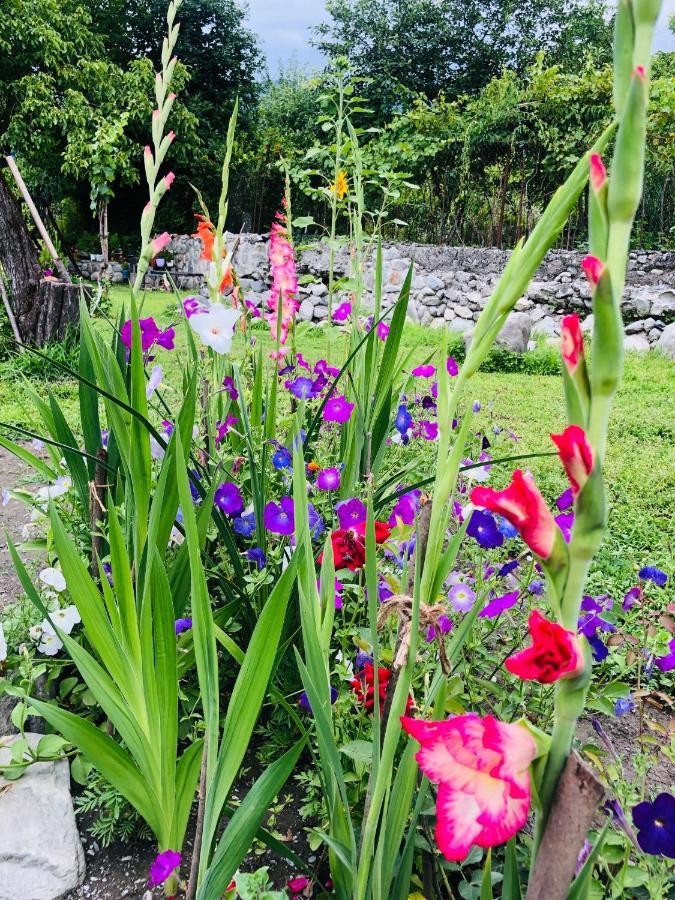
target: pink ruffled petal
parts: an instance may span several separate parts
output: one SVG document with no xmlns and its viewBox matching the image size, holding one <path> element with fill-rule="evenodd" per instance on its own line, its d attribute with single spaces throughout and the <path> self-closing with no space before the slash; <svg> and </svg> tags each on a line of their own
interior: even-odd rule
<svg viewBox="0 0 675 900">
<path fill-rule="evenodd" d="M 440 852 L 450 861 L 460 861 L 465 859 L 476 840 L 485 829 L 476 821 L 481 809 L 472 795 L 450 789 L 443 784 L 438 789 L 437 808 L 436 839 Z"/>
<path fill-rule="evenodd" d="M 530 806 L 529 790 L 526 796 L 518 796 L 508 795 L 504 807 L 499 816 L 493 817 L 488 809 L 484 808 L 477 817 L 477 823 L 481 827 L 481 831 L 475 842 L 478 846 L 485 847 L 497 846 L 506 842 L 524 826 L 527 820 Z"/>
</svg>

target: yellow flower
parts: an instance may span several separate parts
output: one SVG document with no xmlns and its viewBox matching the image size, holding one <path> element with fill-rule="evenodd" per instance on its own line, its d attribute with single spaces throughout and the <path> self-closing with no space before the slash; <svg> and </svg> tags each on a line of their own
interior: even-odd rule
<svg viewBox="0 0 675 900">
<path fill-rule="evenodd" d="M 336 177 L 336 181 L 330 185 L 331 192 L 335 194 L 339 200 L 343 200 L 348 192 L 349 187 L 347 173 L 343 170 L 339 170 Z"/>
</svg>

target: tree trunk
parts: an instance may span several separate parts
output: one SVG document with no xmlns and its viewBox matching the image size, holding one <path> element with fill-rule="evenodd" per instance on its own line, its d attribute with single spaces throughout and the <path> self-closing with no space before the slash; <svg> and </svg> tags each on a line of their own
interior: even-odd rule
<svg viewBox="0 0 675 900">
<path fill-rule="evenodd" d="M 80 286 L 43 279 L 39 261 L 38 249 L 24 223 L 19 205 L 0 172 L 0 263 L 8 279 L 10 301 L 21 337 L 24 342 L 40 346 L 51 341 L 63 339 L 68 325 L 78 323 Z"/>
<path fill-rule="evenodd" d="M 101 250 L 103 261 L 101 272 L 102 276 L 107 271 L 109 262 L 109 243 L 108 220 L 108 203 L 104 200 L 99 200 L 98 210 L 99 226 L 99 234 Z"/>
</svg>

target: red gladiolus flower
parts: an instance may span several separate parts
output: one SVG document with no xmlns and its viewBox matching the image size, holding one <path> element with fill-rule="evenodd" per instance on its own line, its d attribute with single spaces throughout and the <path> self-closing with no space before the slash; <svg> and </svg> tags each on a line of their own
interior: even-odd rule
<svg viewBox="0 0 675 900">
<path fill-rule="evenodd" d="M 599 258 L 588 254 L 582 261 L 581 265 L 591 286 L 592 289 L 595 289 L 604 271 L 605 266 Z"/>
<path fill-rule="evenodd" d="M 374 708 L 375 679 L 373 663 L 364 663 L 361 677 L 351 679 L 350 684 L 356 695 L 359 702 L 363 704 L 368 712 L 372 713 Z M 391 674 L 389 669 L 382 667 L 378 667 L 378 690 L 380 711 L 382 709 L 386 696 L 387 687 Z M 406 704 L 406 714 L 410 712 L 413 704 L 412 698 L 409 694 Z"/>
<path fill-rule="evenodd" d="M 571 486 L 573 494 L 576 498 L 593 470 L 594 458 L 593 451 L 587 439 L 585 431 L 577 425 L 572 425 L 567 427 L 563 433 L 550 435 L 556 445 Z"/>
<path fill-rule="evenodd" d="M 583 672 L 585 664 L 580 640 L 575 633 L 566 629 L 554 622 L 549 621 L 537 610 L 533 610 L 529 616 L 528 626 L 532 640 L 532 645 L 508 658 L 505 663 L 507 670 L 523 680 L 533 680 L 543 684 L 549 684 L 561 678 L 575 678 Z"/>
<path fill-rule="evenodd" d="M 574 314 L 563 317 L 561 325 L 561 352 L 563 360 L 570 375 L 574 373 L 583 355 L 584 350 L 583 337 L 580 326 L 580 320 L 578 314 Z"/>
<path fill-rule="evenodd" d="M 606 182 L 607 174 L 604 164 L 600 155 L 596 153 L 590 154 L 590 180 L 592 188 L 595 192 L 599 192 L 605 183 Z"/>
<path fill-rule="evenodd" d="M 365 563 L 365 537 L 366 523 L 364 522 L 352 528 L 333 531 L 331 537 L 335 569 L 346 568 L 355 571 L 363 567 Z M 381 544 L 389 538 L 392 528 L 386 523 L 375 521 L 375 539 L 377 544 Z M 323 553 L 317 561 L 322 562 Z"/>
<path fill-rule="evenodd" d="M 512 482 L 505 490 L 499 491 L 486 487 L 479 486 L 474 488 L 471 494 L 471 503 L 501 515 L 518 529 L 523 540 L 541 559 L 546 559 L 552 554 L 557 528 L 553 516 L 530 474 L 525 474 L 520 470 L 515 470 L 512 477 Z"/>
</svg>

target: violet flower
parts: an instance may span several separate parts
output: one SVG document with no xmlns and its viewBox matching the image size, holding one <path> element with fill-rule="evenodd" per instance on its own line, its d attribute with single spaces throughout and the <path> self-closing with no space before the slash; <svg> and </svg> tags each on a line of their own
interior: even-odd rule
<svg viewBox="0 0 675 900">
<path fill-rule="evenodd" d="M 263 517 L 265 528 L 270 532 L 282 535 L 289 535 L 293 534 L 295 528 L 294 521 L 294 509 L 293 498 L 288 497 L 282 497 L 279 504 L 272 501 L 268 502 L 264 508 Z"/>
<path fill-rule="evenodd" d="M 181 854 L 172 850 L 165 850 L 157 855 L 151 866 L 148 887 L 151 889 L 166 882 L 173 873 L 179 868 L 181 861 Z"/>
<path fill-rule="evenodd" d="M 244 510 L 244 501 L 240 490 L 237 485 L 232 482 L 225 482 L 219 486 L 215 493 L 214 500 L 215 505 L 225 514 L 231 517 L 236 516 Z"/>
</svg>

